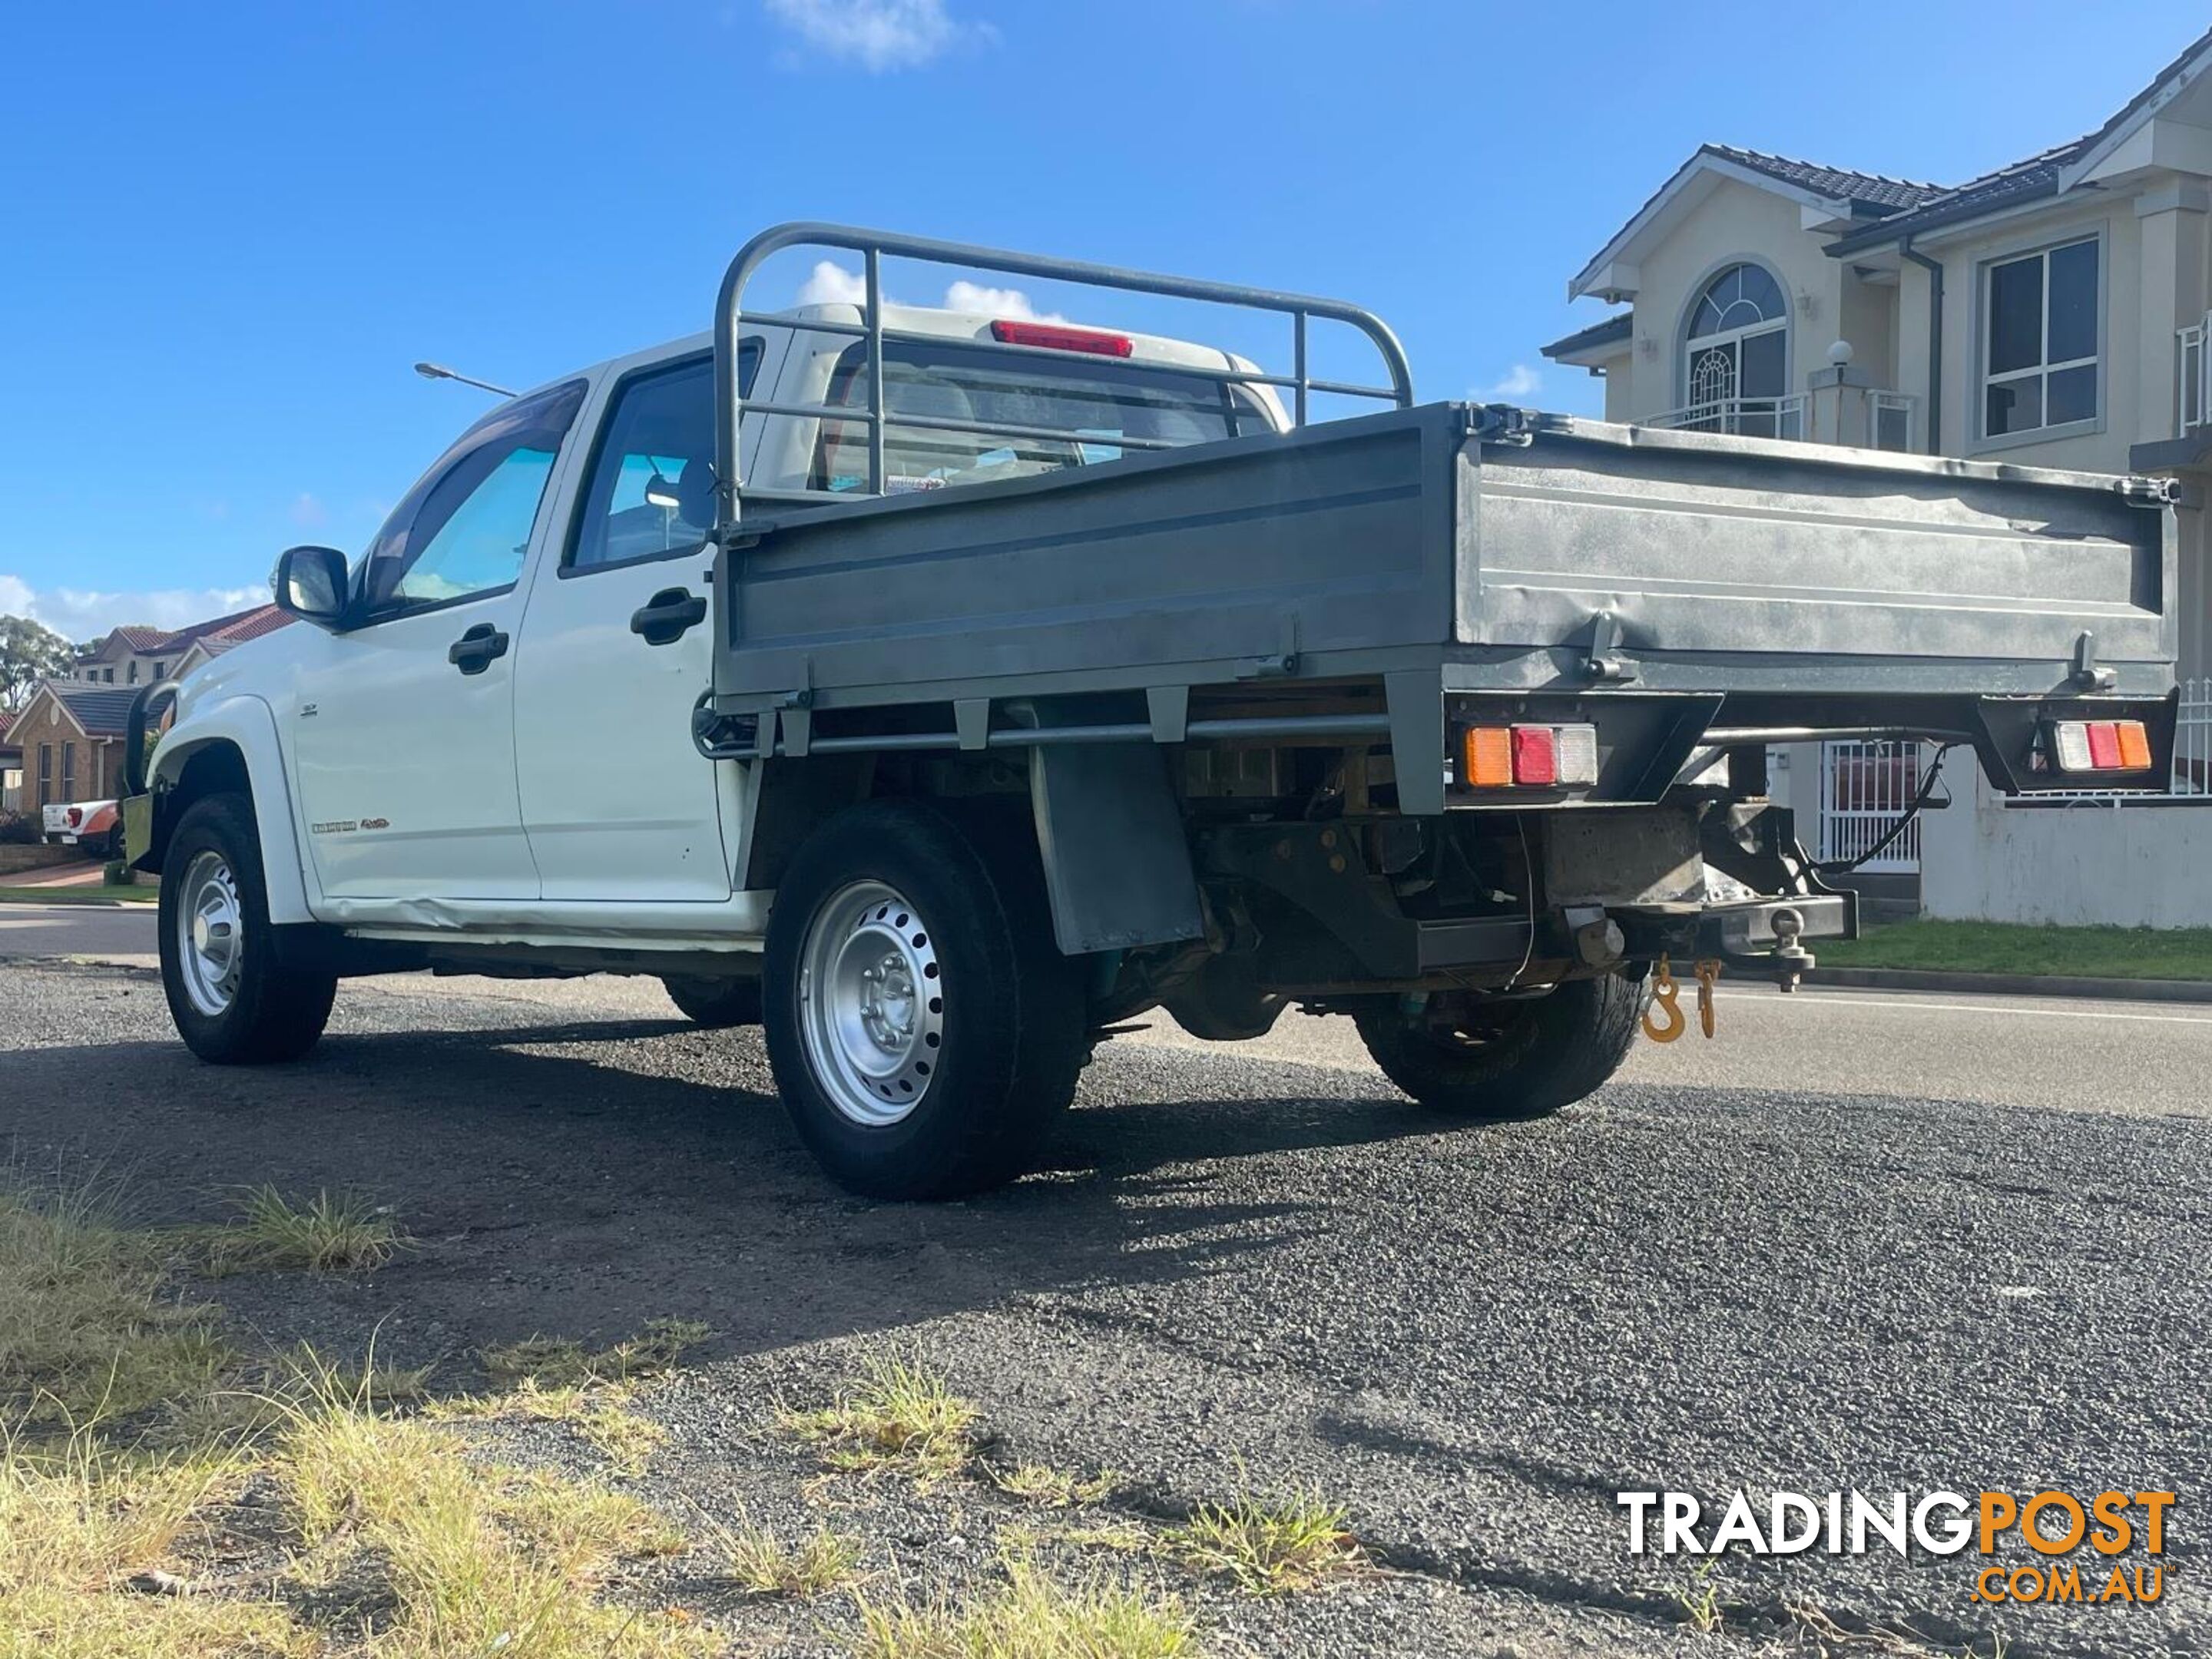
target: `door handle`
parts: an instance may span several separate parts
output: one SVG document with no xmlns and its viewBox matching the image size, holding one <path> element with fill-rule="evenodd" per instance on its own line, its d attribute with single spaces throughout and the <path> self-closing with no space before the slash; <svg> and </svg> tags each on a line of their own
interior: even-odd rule
<svg viewBox="0 0 2212 1659">
<path fill-rule="evenodd" d="M 489 623 L 480 623 L 471 627 L 449 647 L 448 659 L 465 676 L 483 673 L 493 660 L 507 653 L 509 645 L 509 635 Z"/>
<path fill-rule="evenodd" d="M 708 600 L 681 587 L 670 587 L 655 593 L 647 605 L 632 613 L 629 630 L 643 638 L 649 646 L 670 645 L 707 617 Z"/>
</svg>

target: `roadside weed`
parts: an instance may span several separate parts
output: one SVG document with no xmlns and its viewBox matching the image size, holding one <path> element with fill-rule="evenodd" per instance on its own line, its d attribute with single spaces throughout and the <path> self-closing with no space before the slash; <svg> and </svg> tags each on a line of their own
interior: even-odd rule
<svg viewBox="0 0 2212 1659">
<path fill-rule="evenodd" d="M 813 1596 L 839 1585 L 849 1578 L 860 1557 L 860 1544 L 856 1539 L 821 1527 L 794 1547 L 787 1547 L 769 1530 L 742 1521 L 734 1527 L 704 1520 L 713 1547 L 729 1578 L 743 1590 L 758 1595 Z"/>
<path fill-rule="evenodd" d="M 845 1472 L 900 1471 L 925 1484 L 957 1474 L 966 1464 L 973 1448 L 971 1434 L 979 1413 L 974 1402 L 952 1394 L 943 1377 L 918 1363 L 879 1356 L 866 1361 L 860 1380 L 841 1393 L 832 1406 L 811 1411 L 779 1410 L 779 1421 L 787 1432 L 818 1447 L 827 1466 Z"/>
<path fill-rule="evenodd" d="M 1042 1506 L 1060 1508 L 1103 1502 L 1120 1481 L 1114 1470 L 1105 1469 L 1086 1480 L 1069 1472 L 1036 1463 L 1021 1463 L 1009 1469 L 994 1468 L 988 1471 L 988 1478 L 1001 1492 L 1021 1500 Z"/>
<path fill-rule="evenodd" d="M 1722 1628 L 1724 1616 L 1721 1602 L 1719 1585 L 1713 1582 L 1717 1562 L 1708 1559 L 1690 1569 L 1686 1583 L 1672 1589 L 1671 1595 L 1681 1610 L 1686 1622 L 1699 1633 L 1715 1633 Z"/>
<path fill-rule="evenodd" d="M 1245 1491 L 1225 1504 L 1200 1504 L 1188 1522 L 1169 1531 L 1169 1550 L 1196 1571 L 1224 1574 L 1250 1594 L 1273 1595 L 1304 1589 L 1364 1565 L 1363 1554 L 1346 1527 L 1346 1510 L 1325 1500 L 1316 1492 L 1302 1489 L 1270 1502 Z"/>
<path fill-rule="evenodd" d="M 252 1269 L 302 1269 L 319 1272 L 374 1270 L 389 1261 L 404 1241 L 390 1212 L 356 1194 L 320 1191 L 303 1203 L 295 1204 L 270 1183 L 247 1189 L 240 1199 L 238 1219 L 206 1233 L 208 1270 L 216 1273 Z"/>
<path fill-rule="evenodd" d="M 423 1413 L 433 1420 L 514 1419 L 563 1424 L 605 1455 L 621 1474 L 641 1474 L 652 1454 L 666 1438 L 666 1430 L 628 1408 L 635 1392 L 631 1385 L 613 1383 L 546 1388 L 529 1380 L 512 1390 L 498 1395 L 462 1397 L 430 1402 Z"/>
<path fill-rule="evenodd" d="M 639 1335 L 594 1352 L 573 1340 L 536 1335 L 512 1344 L 497 1345 L 481 1351 L 481 1358 L 494 1380 L 507 1384 L 529 1383 L 545 1389 L 627 1382 L 665 1371 L 688 1350 L 711 1337 L 712 1330 L 700 1322 L 669 1318 L 649 1320 Z"/>
<path fill-rule="evenodd" d="M 0 1185 L 0 1412 L 8 1419 L 51 1425 L 129 1417 L 155 1406 L 194 1397 L 212 1385 L 230 1356 L 213 1328 L 213 1310 L 184 1303 L 164 1284 L 160 1251 L 147 1236 L 116 1226 L 103 1196 L 87 1188 L 41 1191 Z"/>
<path fill-rule="evenodd" d="M 1149 1594 L 1097 1576 L 1068 1586 L 1059 1583 L 1024 1559 L 1006 1560 L 1007 1584 L 994 1595 L 957 1605 L 941 1600 L 919 1603 L 903 1596 L 879 1603 L 855 1595 L 862 1626 L 850 1650 L 856 1659 L 1175 1659 L 1196 1652 L 1195 1626 L 1185 1603 L 1172 1595 Z"/>
</svg>

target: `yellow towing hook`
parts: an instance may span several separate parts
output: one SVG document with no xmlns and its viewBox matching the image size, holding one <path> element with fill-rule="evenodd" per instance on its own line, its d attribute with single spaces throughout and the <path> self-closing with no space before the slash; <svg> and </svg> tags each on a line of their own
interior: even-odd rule
<svg viewBox="0 0 2212 1659">
<path fill-rule="evenodd" d="M 1686 1028 L 1686 1020 L 1677 1004 L 1679 988 L 1672 975 L 1668 957 L 1662 953 L 1653 968 L 1653 1000 L 1644 1014 L 1643 1027 L 1646 1035 L 1656 1042 L 1669 1043 L 1681 1036 Z"/>
<path fill-rule="evenodd" d="M 1717 959 L 1699 960 L 1695 965 L 1695 973 L 1698 982 L 1698 1004 L 1700 1024 L 1705 1036 L 1710 1040 L 1715 1036 L 1714 988 L 1723 964 Z"/>
</svg>

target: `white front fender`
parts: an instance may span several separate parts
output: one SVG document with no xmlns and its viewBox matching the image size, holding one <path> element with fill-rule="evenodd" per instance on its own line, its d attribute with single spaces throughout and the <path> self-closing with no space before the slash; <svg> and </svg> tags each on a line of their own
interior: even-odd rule
<svg viewBox="0 0 2212 1659">
<path fill-rule="evenodd" d="M 313 921 L 301 845 L 274 714 L 260 697 L 240 694 L 194 708 L 165 734 L 154 758 L 150 778 L 156 793 L 175 787 L 193 756 L 217 744 L 234 749 L 243 760 L 250 784 L 264 869 L 270 921 L 279 925 Z"/>
</svg>

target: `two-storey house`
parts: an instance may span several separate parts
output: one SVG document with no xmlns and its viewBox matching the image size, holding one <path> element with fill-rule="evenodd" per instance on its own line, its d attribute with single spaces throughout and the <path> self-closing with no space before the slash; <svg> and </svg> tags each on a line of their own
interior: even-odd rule
<svg viewBox="0 0 2212 1659">
<path fill-rule="evenodd" d="M 1606 417 L 1618 421 L 2172 477 L 2181 482 L 2179 605 L 2183 675 L 2212 676 L 2212 596 L 2208 588 L 2204 486 L 2212 476 L 2212 34 L 2208 33 L 2094 131 L 1961 185 L 1915 182 L 1710 143 L 1688 158 L 1569 283 L 1569 294 L 1626 307 L 1544 349 L 1547 357 L 1603 376 Z M 1954 799 L 1867 867 L 1919 878 L 1931 914 L 2079 921 L 2212 923 L 2212 873 L 2197 874 L 2195 841 L 2212 836 L 2206 716 L 2202 695 L 2191 698 L 2174 794 L 2148 805 L 2007 808 L 1959 765 L 1946 769 Z M 1875 746 L 1836 744 L 1788 757 L 1787 793 L 1832 857 L 1860 852 L 1894 821 L 1920 760 Z"/>
</svg>

